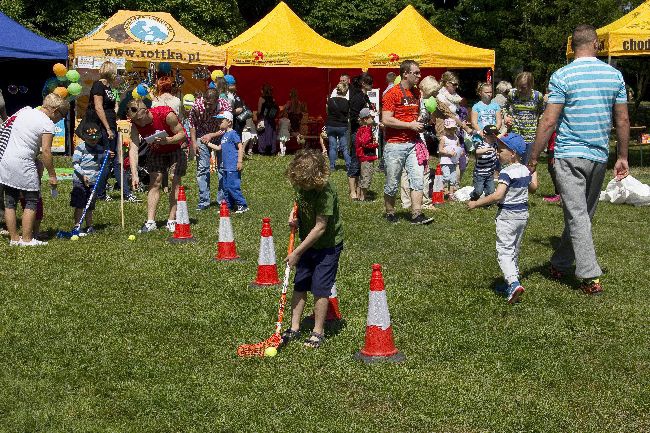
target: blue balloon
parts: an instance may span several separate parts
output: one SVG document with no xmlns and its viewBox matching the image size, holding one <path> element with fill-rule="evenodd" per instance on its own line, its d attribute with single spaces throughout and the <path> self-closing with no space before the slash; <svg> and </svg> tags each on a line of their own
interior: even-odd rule
<svg viewBox="0 0 650 433">
<path fill-rule="evenodd" d="M 210 82 L 208 86 L 208 88 L 216 88 L 216 84 L 214 82 Z"/>
<path fill-rule="evenodd" d="M 166 62 L 161 62 L 158 67 L 158 71 L 161 73 L 169 75 L 172 71 L 172 67 L 170 63 Z"/>
<path fill-rule="evenodd" d="M 142 97 L 146 96 L 149 94 L 149 90 L 147 86 L 143 84 L 139 84 L 137 87 L 137 93 Z"/>
</svg>

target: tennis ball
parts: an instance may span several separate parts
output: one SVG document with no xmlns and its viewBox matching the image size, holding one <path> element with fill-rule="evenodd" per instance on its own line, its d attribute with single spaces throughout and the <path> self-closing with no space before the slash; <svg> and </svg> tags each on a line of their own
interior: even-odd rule
<svg viewBox="0 0 650 433">
<path fill-rule="evenodd" d="M 267 347 L 264 352 L 265 356 L 272 357 L 274 357 L 277 353 L 277 349 L 274 347 Z"/>
<path fill-rule="evenodd" d="M 73 235 L 70 239 L 73 241 L 77 241 L 79 238 L 79 236 L 77 235 Z"/>
<path fill-rule="evenodd" d="M 128 240 L 133 241 L 136 239 L 135 235 L 129 235 L 128 238 Z"/>
</svg>

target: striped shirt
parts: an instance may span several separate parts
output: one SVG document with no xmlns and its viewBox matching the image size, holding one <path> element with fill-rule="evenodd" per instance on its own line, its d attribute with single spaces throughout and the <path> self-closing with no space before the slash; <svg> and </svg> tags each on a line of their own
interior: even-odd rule
<svg viewBox="0 0 650 433">
<path fill-rule="evenodd" d="M 609 149 L 609 137 L 612 124 L 612 115 L 613 105 L 628 103 L 625 85 L 621 72 L 594 57 L 581 57 L 555 72 L 551 77 L 549 85 L 550 92 L 548 103 L 564 105 L 558 124 L 554 158 L 582 158 L 601 163 L 607 162 Z"/>
<path fill-rule="evenodd" d="M 90 184 L 95 184 L 97 181 L 104 153 L 104 148 L 98 145 L 94 146 L 89 146 L 84 141 L 75 146 L 73 157 L 73 166 L 75 175 L 74 182 L 83 182 L 83 177 L 88 176 Z"/>
<path fill-rule="evenodd" d="M 518 213 L 527 212 L 528 208 L 528 187 L 531 182 L 532 177 L 527 167 L 520 163 L 515 163 L 509 165 L 502 169 L 499 175 L 498 183 L 504 184 L 507 188 L 506 194 L 502 200 L 498 204 L 500 210 Z"/>
<path fill-rule="evenodd" d="M 528 147 L 534 142 L 539 118 L 543 111 L 544 107 L 543 95 L 539 91 L 533 90 L 530 98 L 524 98 L 516 88 L 511 90 L 508 96 L 508 100 L 505 107 L 508 115 L 512 117 L 513 121 L 511 132 L 521 134 Z"/>
<path fill-rule="evenodd" d="M 489 151 L 480 155 L 477 152 L 476 157 L 476 162 L 474 170 L 474 173 L 480 175 L 493 175 L 494 171 L 496 167 L 497 158 L 496 149 L 496 144 L 491 144 L 486 141 L 481 140 L 477 133 L 478 140 L 474 140 L 475 143 L 477 143 L 477 150 L 482 149 L 490 149 Z"/>
</svg>

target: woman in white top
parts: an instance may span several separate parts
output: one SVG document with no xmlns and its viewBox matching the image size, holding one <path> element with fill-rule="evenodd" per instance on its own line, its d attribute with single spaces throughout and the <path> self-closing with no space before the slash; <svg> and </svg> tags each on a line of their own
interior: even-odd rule
<svg viewBox="0 0 650 433">
<path fill-rule="evenodd" d="M 56 189 L 57 183 L 56 174 L 54 168 L 51 149 L 56 124 L 67 115 L 69 108 L 69 102 L 54 94 L 50 94 L 45 97 L 42 107 L 36 108 L 26 107 L 18 112 L 11 128 L 11 132 L 6 149 L 0 161 L 0 184 L 4 185 L 5 199 L 5 221 L 11 238 L 10 245 L 15 246 L 34 246 L 48 244 L 32 237 L 34 223 L 40 188 L 40 180 L 38 174 L 36 160 L 40 150 L 42 154 L 42 161 L 49 174 L 49 182 L 52 189 Z M 16 206 L 22 193 L 26 203 L 22 218 L 22 238 L 18 236 L 16 220 Z"/>
</svg>

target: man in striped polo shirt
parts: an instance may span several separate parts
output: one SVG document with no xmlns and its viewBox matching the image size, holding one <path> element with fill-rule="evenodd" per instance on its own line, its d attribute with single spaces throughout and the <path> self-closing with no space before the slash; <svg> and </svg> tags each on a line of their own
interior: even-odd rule
<svg viewBox="0 0 650 433">
<path fill-rule="evenodd" d="M 593 240 L 591 222 L 595 212 L 605 175 L 609 149 L 609 138 L 613 113 L 618 144 L 618 157 L 613 170 L 617 181 L 629 175 L 628 160 L 629 122 L 625 84 L 620 72 L 595 57 L 598 51 L 598 41 L 595 29 L 587 25 L 580 25 L 574 30 L 571 41 L 576 60 L 552 74 L 549 84 L 550 93 L 547 106 L 538 127 L 533 149 L 528 165 L 531 172 L 535 171 L 538 157 L 557 126 L 557 134 L 555 151 L 557 184 L 562 200 L 565 226 L 560 244 L 551 258 L 551 277 L 560 279 L 575 261 L 575 275 L 582 280 L 581 289 L 588 294 L 598 294 L 603 291 L 599 279 L 602 272 L 597 262 Z"/>
</svg>

